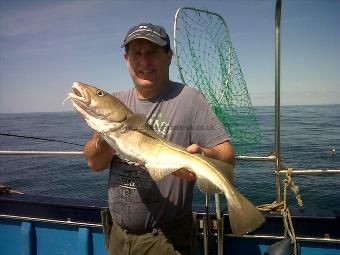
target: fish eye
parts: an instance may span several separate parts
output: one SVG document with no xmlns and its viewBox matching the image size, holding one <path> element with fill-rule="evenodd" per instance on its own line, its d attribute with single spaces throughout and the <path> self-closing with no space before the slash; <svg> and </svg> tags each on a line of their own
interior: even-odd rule
<svg viewBox="0 0 340 255">
<path fill-rule="evenodd" d="M 104 92 L 100 90 L 99 90 L 95 93 L 99 96 L 104 96 Z"/>
</svg>

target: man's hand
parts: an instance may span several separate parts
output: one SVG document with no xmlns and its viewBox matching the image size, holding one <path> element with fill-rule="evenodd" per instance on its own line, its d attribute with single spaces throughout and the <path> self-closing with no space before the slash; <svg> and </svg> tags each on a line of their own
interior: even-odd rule
<svg viewBox="0 0 340 255">
<path fill-rule="evenodd" d="M 173 175 L 174 175 L 181 178 L 185 179 L 187 181 L 193 181 L 197 178 L 196 177 L 195 173 L 191 172 L 185 168 L 182 168 L 178 170 L 174 172 L 173 171 Z"/>
<path fill-rule="evenodd" d="M 176 176 L 184 179 L 187 181 L 193 181 L 197 178 L 196 177 L 195 173 L 191 172 L 185 168 L 182 168 L 173 173 Z M 188 152 L 193 154 L 194 153 L 203 153 L 203 151 L 201 147 L 196 144 L 192 144 L 186 148 Z"/>
<path fill-rule="evenodd" d="M 196 144 L 191 145 L 186 148 L 187 152 L 192 153 L 199 153 L 204 155 L 208 157 L 214 158 L 219 160 L 224 161 L 233 165 L 235 164 L 234 153 L 233 149 L 230 143 L 228 142 L 224 142 L 222 143 L 217 145 L 211 148 L 205 148 L 200 146 Z M 182 168 L 172 174 L 176 176 L 184 179 L 188 181 L 192 181 L 196 179 L 196 175 L 188 170 L 184 168 Z"/>
<path fill-rule="evenodd" d="M 105 169 L 111 161 L 111 160 L 115 153 L 113 149 L 105 142 L 97 132 L 94 132 L 94 133 L 85 145 L 83 150 L 89 167 L 93 170 L 96 171 L 101 171 Z"/>
</svg>

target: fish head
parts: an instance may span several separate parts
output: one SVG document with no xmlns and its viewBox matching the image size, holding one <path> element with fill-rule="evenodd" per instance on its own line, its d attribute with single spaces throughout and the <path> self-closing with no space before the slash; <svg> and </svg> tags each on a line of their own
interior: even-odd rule
<svg viewBox="0 0 340 255">
<path fill-rule="evenodd" d="M 76 110 L 79 112 L 90 127 L 99 132 L 107 132 L 119 128 L 126 119 L 133 114 L 119 99 L 108 93 L 102 90 L 84 83 L 78 82 L 74 82 L 72 88 L 73 92 L 68 94 Z"/>
</svg>

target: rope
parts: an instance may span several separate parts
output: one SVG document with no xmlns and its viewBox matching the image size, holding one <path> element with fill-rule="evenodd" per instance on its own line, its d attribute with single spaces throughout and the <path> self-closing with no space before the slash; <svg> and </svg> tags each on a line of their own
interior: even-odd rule
<svg viewBox="0 0 340 255">
<path fill-rule="evenodd" d="M 269 204 L 266 204 L 258 205 L 257 208 L 258 209 L 261 211 L 267 212 L 274 211 L 278 211 L 278 212 L 282 210 L 283 206 L 283 202 L 277 203 L 277 201 L 275 201 Z"/>
<path fill-rule="evenodd" d="M 299 188 L 294 182 L 292 178 L 293 172 L 292 173 L 293 168 L 288 168 L 286 175 L 286 179 L 283 181 L 284 185 L 284 200 L 283 198 L 284 207 L 281 213 L 282 213 L 283 220 L 285 229 L 284 237 L 287 237 L 287 233 L 291 239 L 291 243 L 293 246 L 293 255 L 297 255 L 297 245 L 295 232 L 291 216 L 289 209 L 287 205 L 287 191 L 289 186 L 295 195 L 296 200 L 299 206 L 302 207 L 303 203 L 300 194 Z"/>
<path fill-rule="evenodd" d="M 279 203 L 276 201 L 270 204 L 263 204 L 256 207 L 261 211 L 269 212 L 272 211 L 277 211 L 281 213 L 283 219 L 284 229 L 285 229 L 284 236 L 286 238 L 288 234 L 291 239 L 291 244 L 293 247 L 293 255 L 297 255 L 297 246 L 296 237 L 293 224 L 291 215 L 289 210 L 287 196 L 287 191 L 289 187 L 294 194 L 298 205 L 301 207 L 303 206 L 303 202 L 300 194 L 300 190 L 293 180 L 293 169 L 289 167 L 286 174 L 286 178 L 283 181 L 284 186 L 283 201 Z"/>
<path fill-rule="evenodd" d="M 67 144 L 80 146 L 84 146 L 83 145 L 76 143 L 64 141 L 53 139 L 37 137 L 31 136 L 21 135 L 6 133 L 0 133 L 0 136 L 6 136 L 20 138 L 32 139 L 39 140 L 54 142 L 62 143 Z"/>
<path fill-rule="evenodd" d="M 293 173 L 293 169 L 292 168 L 288 168 L 286 175 L 286 179 L 284 181 L 285 186 L 285 190 L 286 192 L 286 188 L 290 187 L 292 191 L 295 195 L 295 198 L 299 206 L 301 207 L 303 206 L 303 202 L 300 194 L 300 190 L 299 188 L 294 182 L 292 178 Z M 286 201 L 285 197 L 284 200 L 285 201 Z"/>
</svg>

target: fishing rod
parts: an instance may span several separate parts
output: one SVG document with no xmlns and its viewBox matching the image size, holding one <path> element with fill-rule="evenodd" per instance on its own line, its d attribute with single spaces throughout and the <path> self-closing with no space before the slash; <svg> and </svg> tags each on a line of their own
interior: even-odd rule
<svg viewBox="0 0 340 255">
<path fill-rule="evenodd" d="M 0 136 L 5 136 L 21 138 L 31 139 L 47 141 L 54 142 L 62 143 L 67 144 L 74 145 L 82 147 L 83 145 L 76 143 L 59 140 L 46 138 L 37 137 L 33 136 L 20 135 L 16 134 L 4 133 L 0 133 Z"/>
</svg>

